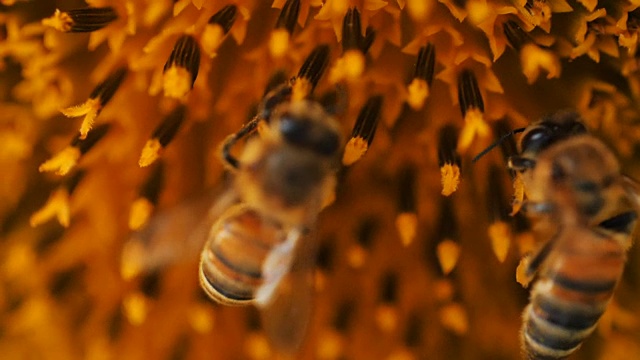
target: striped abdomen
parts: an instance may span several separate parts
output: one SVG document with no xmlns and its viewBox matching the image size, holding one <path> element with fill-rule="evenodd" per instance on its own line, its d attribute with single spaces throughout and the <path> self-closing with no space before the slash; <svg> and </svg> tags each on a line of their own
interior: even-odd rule
<svg viewBox="0 0 640 360">
<path fill-rule="evenodd" d="M 530 360 L 547 360 L 564 359 L 578 349 L 585 338 L 593 332 L 599 319 L 605 310 L 623 270 L 625 259 L 625 251 L 620 243 L 611 238 L 603 236 L 589 229 L 572 228 L 564 230 L 551 253 L 542 266 L 539 277 L 532 290 L 531 301 L 524 311 L 523 318 L 522 341 L 526 358 Z"/>
<path fill-rule="evenodd" d="M 202 251 L 200 265 L 200 283 L 207 295 L 217 302 L 227 305 L 245 305 L 255 300 L 256 294 L 262 287 L 272 287 L 281 279 L 270 277 L 264 273 L 264 265 L 287 241 L 287 234 L 279 224 L 267 221 L 254 210 L 244 205 L 238 205 L 229 209 L 213 226 L 206 244 Z M 284 272 L 288 270 L 288 264 L 282 265 L 287 268 Z"/>
</svg>

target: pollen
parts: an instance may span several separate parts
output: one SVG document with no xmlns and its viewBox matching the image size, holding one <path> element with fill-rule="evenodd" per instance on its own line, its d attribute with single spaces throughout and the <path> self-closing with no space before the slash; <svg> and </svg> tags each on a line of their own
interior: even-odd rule
<svg viewBox="0 0 640 360">
<path fill-rule="evenodd" d="M 143 272 L 144 268 L 141 259 L 144 259 L 146 249 L 138 242 L 133 241 L 126 243 L 123 249 L 120 264 L 120 275 L 125 280 L 130 280 L 136 277 Z"/>
<path fill-rule="evenodd" d="M 400 236 L 403 246 L 408 246 L 412 243 L 415 238 L 417 232 L 418 222 L 417 215 L 414 213 L 400 213 L 396 218 L 396 223 L 395 221 L 396 228 Z"/>
<path fill-rule="evenodd" d="M 92 128 L 95 120 L 97 116 L 102 108 L 102 102 L 98 99 L 88 99 L 85 103 L 75 106 L 71 107 L 61 110 L 64 115 L 71 118 L 76 117 L 84 116 L 79 132 L 80 132 L 80 138 L 85 139 L 87 135 Z"/>
<path fill-rule="evenodd" d="M 154 138 L 149 140 L 145 144 L 139 159 L 138 163 L 140 167 L 145 167 L 149 166 L 155 162 L 160 156 L 161 150 L 162 152 L 163 147 L 158 139 Z"/>
<path fill-rule="evenodd" d="M 58 175 L 66 175 L 69 171 L 75 167 L 77 163 L 81 156 L 81 152 L 79 148 L 71 146 L 64 149 L 55 155 L 55 156 L 41 164 L 39 168 L 38 168 L 40 172 L 54 172 Z"/>
<path fill-rule="evenodd" d="M 129 228 L 132 230 L 138 230 L 142 228 L 147 222 L 152 213 L 154 206 L 148 199 L 144 198 L 137 198 L 131 206 L 129 217 Z"/>
<path fill-rule="evenodd" d="M 415 110 L 421 109 L 424 105 L 426 99 L 429 95 L 429 86 L 425 80 L 416 78 L 412 80 L 408 87 L 408 94 L 407 103 Z"/>
<path fill-rule="evenodd" d="M 457 303 L 454 303 L 443 306 L 439 313 L 440 321 L 443 325 L 446 328 L 458 335 L 463 335 L 467 333 L 469 329 L 469 322 L 467 313 L 464 307 Z"/>
<path fill-rule="evenodd" d="M 149 305 L 148 301 L 144 295 L 140 293 L 136 292 L 128 295 L 124 298 L 122 304 L 125 315 L 130 324 L 136 326 L 140 326 L 146 321 L 149 310 Z"/>
<path fill-rule="evenodd" d="M 528 44 L 523 47 L 520 53 L 522 68 L 524 74 L 530 84 L 536 81 L 542 71 L 546 72 L 546 78 L 550 79 L 559 77 L 561 73 L 561 66 L 560 61 L 556 54 L 532 44 Z"/>
<path fill-rule="evenodd" d="M 345 148 L 342 160 L 343 165 L 348 166 L 352 165 L 365 155 L 368 149 L 369 145 L 367 140 L 363 138 L 359 137 L 355 137 L 350 139 L 345 147 Z"/>
<path fill-rule="evenodd" d="M 65 228 L 69 226 L 70 220 L 70 212 L 69 195 L 67 189 L 63 188 L 55 189 L 43 207 L 34 213 L 30 218 L 29 222 L 32 227 L 34 227 L 44 223 L 53 217 Z"/>
<path fill-rule="evenodd" d="M 450 239 L 446 239 L 437 244 L 437 255 L 442 273 L 446 275 L 450 273 L 455 267 L 458 261 L 460 254 L 461 250 L 460 245 L 456 242 Z"/>
<path fill-rule="evenodd" d="M 42 20 L 42 24 L 53 28 L 59 31 L 65 32 L 69 32 L 74 24 L 73 20 L 69 14 L 56 9 L 56 10 L 53 16 Z"/>
<path fill-rule="evenodd" d="M 524 203 L 525 193 L 525 188 L 523 179 L 521 174 L 517 173 L 514 179 L 513 186 L 513 196 L 511 216 L 513 216 L 518 213 L 521 209 Z"/>
<path fill-rule="evenodd" d="M 441 179 L 442 189 L 441 194 L 445 196 L 449 196 L 454 193 L 457 189 L 459 185 L 460 181 L 460 168 L 455 164 L 444 164 L 440 169 L 441 175 Z"/>
<path fill-rule="evenodd" d="M 467 111 L 464 117 L 465 123 L 461 131 L 458 146 L 458 151 L 461 153 L 465 153 L 477 137 L 486 138 L 491 132 L 491 130 L 484 118 L 484 114 L 481 110 L 473 108 Z"/>
<path fill-rule="evenodd" d="M 376 308 L 375 319 L 377 325 L 380 330 L 385 333 L 392 333 L 397 329 L 398 325 L 398 317 L 396 309 L 392 306 L 386 305 L 381 305 Z"/>
<path fill-rule="evenodd" d="M 53 16 L 42 20 L 42 24 L 53 28 L 62 32 L 92 32 L 103 28 L 111 23 L 119 17 L 112 7 L 87 7 L 89 8 L 76 9 L 65 11 L 56 10 Z"/>
<path fill-rule="evenodd" d="M 499 221 L 490 225 L 488 231 L 492 249 L 497 258 L 500 262 L 504 262 L 507 256 L 510 247 L 511 239 L 511 234 L 509 225 L 503 221 Z"/>
<path fill-rule="evenodd" d="M 269 41 L 269 48 L 271 56 L 275 58 L 279 58 L 283 56 L 286 52 L 289 47 L 290 37 L 289 32 L 285 29 L 277 29 L 272 32 L 271 37 Z"/>
</svg>

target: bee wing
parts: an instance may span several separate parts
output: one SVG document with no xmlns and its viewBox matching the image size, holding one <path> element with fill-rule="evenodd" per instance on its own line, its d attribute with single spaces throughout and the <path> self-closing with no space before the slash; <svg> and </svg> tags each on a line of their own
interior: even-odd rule
<svg viewBox="0 0 640 360">
<path fill-rule="evenodd" d="M 121 255 L 121 270 L 123 278 L 132 278 L 141 273 L 151 272 L 160 268 L 182 261 L 197 259 L 200 251 L 205 242 L 211 227 L 219 215 L 236 200 L 235 193 L 228 191 L 219 196 L 219 192 L 214 190 L 208 190 L 204 194 L 186 200 L 175 206 L 160 212 L 153 216 L 144 228 L 132 234 L 123 247 Z"/>
<path fill-rule="evenodd" d="M 316 230 L 300 236 L 299 243 L 295 250 L 293 261 L 289 272 L 285 274 L 275 289 L 269 301 L 263 304 L 257 303 L 261 313 L 262 325 L 276 351 L 285 356 L 295 356 L 299 351 L 307 333 L 307 328 L 312 314 L 313 304 L 315 257 L 317 246 L 317 239 Z"/>
</svg>

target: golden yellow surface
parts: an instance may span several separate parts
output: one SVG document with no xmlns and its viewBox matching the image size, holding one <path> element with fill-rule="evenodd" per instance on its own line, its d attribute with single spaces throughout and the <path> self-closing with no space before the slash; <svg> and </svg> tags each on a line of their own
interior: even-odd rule
<svg viewBox="0 0 640 360">
<path fill-rule="evenodd" d="M 361 108 L 371 95 L 384 95 L 382 117 L 371 145 L 352 139 L 343 161 L 351 166 L 341 174 L 334 202 L 321 213 L 317 228 L 317 265 L 313 256 L 302 260 L 317 276 L 312 301 L 301 306 L 313 306 L 306 341 L 294 359 L 519 359 L 521 313 L 528 301 L 528 293 L 515 278 L 520 258 L 540 241 L 510 218 L 490 225 L 486 184 L 490 163 L 503 166 L 505 179 L 511 179 L 498 148 L 473 165 L 469 160 L 497 138 L 492 126 L 503 118 L 514 128 L 525 126 L 544 114 L 565 108 L 576 108 L 593 134 L 612 146 L 630 177 L 640 178 L 640 71 L 637 50 L 639 1 L 491 0 L 302 0 L 294 34 L 273 28 L 284 0 L 90 0 L 89 6 L 114 8 L 120 18 L 93 33 L 64 33 L 67 20 L 58 14 L 89 5 L 79 1 L 0 1 L 0 359 L 267 359 L 276 358 L 280 350 L 260 326 L 256 308 L 219 307 L 204 297 L 198 283 L 199 245 L 185 228 L 161 228 L 165 238 L 151 249 L 130 244 L 130 223 L 160 226 L 159 215 L 209 191 L 223 192 L 219 144 L 252 117 L 270 76 L 281 69 L 291 78 L 314 47 L 323 42 L 331 47 L 331 61 L 314 93 L 319 96 L 339 84 L 346 89 L 348 106 L 337 114 L 347 140 Z M 598 329 L 572 358 L 576 360 L 640 359 L 640 246 L 631 247 L 625 274 Z M 193 89 L 188 74 L 163 74 L 163 67 L 177 39 L 185 33 L 196 37 L 204 53 Z M 377 36 L 365 57 L 360 51 L 341 51 L 342 20 L 349 7 L 359 8 L 363 30 L 371 25 Z M 184 126 L 167 147 L 149 146 L 150 134 L 175 105 L 178 96 L 188 109 Z M 150 171 L 144 167 L 160 157 L 165 164 L 165 183 L 157 203 L 131 210 Z M 418 169 L 415 199 L 416 213 L 402 214 L 398 207 L 397 173 L 408 163 Z M 458 76 L 467 69 L 477 78 L 485 110 L 474 109 L 463 116 L 458 103 Z M 438 132 L 447 123 L 457 126 L 462 164 L 438 165 Z M 122 65 L 129 71 L 107 105 L 98 107 L 89 97 L 94 87 Z M 429 43 L 435 46 L 436 61 L 432 84 L 411 78 L 418 50 Z M 79 132 L 85 136 L 93 124 L 111 124 L 108 134 L 84 154 L 68 144 Z M 206 21 L 228 2 L 238 6 L 236 21 L 227 36 Z M 506 21 L 516 21 L 528 38 L 515 49 L 502 30 Z M 448 195 L 455 213 L 455 231 L 443 231 L 442 216 L 442 195 Z M 69 191 L 64 182 L 80 168 L 87 174 Z M 205 212 L 194 205 L 180 208 L 186 221 Z M 524 198 L 522 186 L 516 186 L 516 200 Z M 383 283 L 388 274 L 395 274 L 396 282 Z"/>
</svg>

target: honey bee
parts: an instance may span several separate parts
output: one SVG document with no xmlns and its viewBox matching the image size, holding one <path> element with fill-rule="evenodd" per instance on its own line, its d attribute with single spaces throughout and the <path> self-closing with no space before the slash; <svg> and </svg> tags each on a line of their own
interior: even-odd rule
<svg viewBox="0 0 640 360">
<path fill-rule="evenodd" d="M 310 315 L 313 291 L 313 268 L 316 246 L 315 223 L 323 207 L 332 200 L 337 182 L 337 172 L 342 154 L 343 138 L 340 125 L 322 104 L 308 98 L 329 61 L 329 46 L 323 45 L 316 48 L 306 60 L 296 77 L 278 85 L 270 85 L 258 108 L 256 115 L 237 132 L 227 137 L 220 147 L 221 159 L 233 178 L 227 189 L 216 201 L 209 196 L 196 199 L 164 216 L 160 214 L 141 233 L 140 240 L 130 243 L 143 245 L 144 251 L 129 251 L 131 258 L 145 262 L 137 267 L 149 270 L 167 262 L 176 246 L 167 247 L 171 239 L 184 238 L 182 244 L 191 248 L 199 242 L 200 249 L 199 279 L 201 287 L 208 297 L 219 304 L 236 306 L 254 305 L 260 309 L 263 327 L 276 351 L 286 354 L 296 353 L 302 342 Z M 233 154 L 234 147 L 242 140 L 246 140 L 237 156 Z"/>
<path fill-rule="evenodd" d="M 237 134 L 231 135 L 222 145 L 222 154 L 234 176 L 232 190 L 237 196 L 238 202 L 226 210 L 213 225 L 201 254 L 199 276 L 201 287 L 212 300 L 224 305 L 242 305 L 253 304 L 263 311 L 263 325 L 279 349 L 291 353 L 301 343 L 310 309 L 312 286 L 312 268 L 315 240 L 312 235 L 316 220 L 325 203 L 334 194 L 342 144 L 342 135 L 338 124 L 319 103 L 311 100 L 278 100 L 287 88 L 280 87 L 272 91 L 263 102 L 263 107 L 275 105 L 272 110 L 259 111 L 269 116 L 253 121 L 264 121 L 263 125 L 248 124 Z M 235 158 L 230 152 L 231 145 L 247 134 L 247 126 L 261 129 L 257 135 L 248 139 L 239 157 Z"/>
<path fill-rule="evenodd" d="M 237 160 L 224 150 L 224 157 L 234 172 L 233 190 L 238 196 L 240 202 L 227 210 L 214 225 L 202 252 L 200 266 L 200 281 L 203 289 L 214 301 L 227 305 L 242 305 L 254 302 L 259 307 L 268 305 L 276 288 L 291 266 L 298 243 L 312 228 L 325 200 L 333 194 L 336 183 L 336 171 L 342 142 L 340 129 L 336 121 L 326 113 L 322 106 L 312 100 L 284 101 L 269 112 L 268 122 L 259 135 L 249 139 Z M 232 135 L 224 144 L 223 149 L 227 149 L 229 143 L 237 141 L 238 135 Z M 277 93 L 264 100 L 269 103 L 272 97 L 281 95 Z"/>
<path fill-rule="evenodd" d="M 535 224 L 534 233 L 544 241 L 537 252 L 523 261 L 527 282 L 536 277 L 530 296 L 530 302 L 524 311 L 521 339 L 526 359 L 564 359 L 577 350 L 585 339 L 593 332 L 606 308 L 621 277 L 638 215 L 638 183 L 621 174 L 617 158 L 606 145 L 588 133 L 578 114 L 564 111 L 544 118 L 526 128 L 519 142 L 520 154 L 509 159 L 509 167 L 521 173 L 527 196 L 522 208 Z"/>
</svg>

